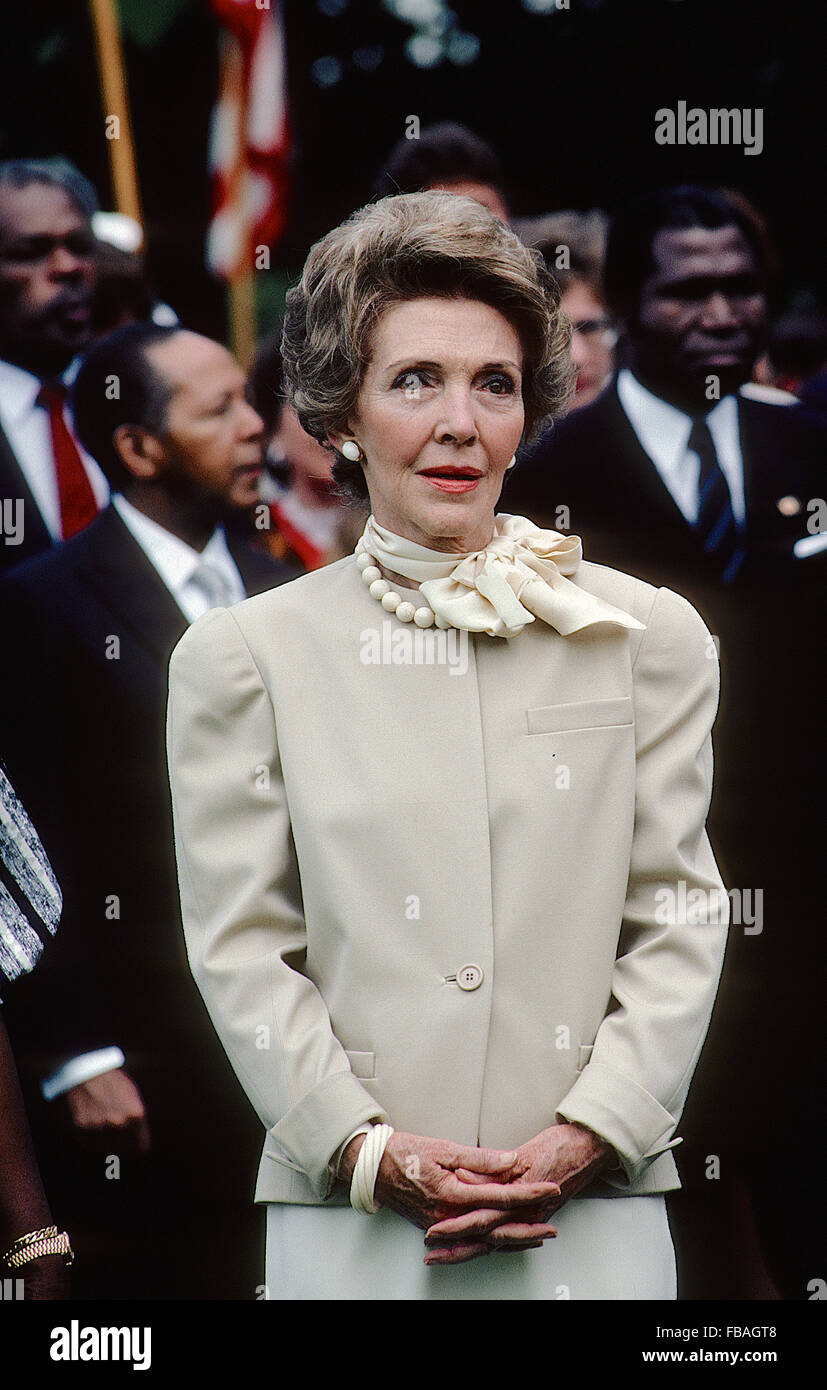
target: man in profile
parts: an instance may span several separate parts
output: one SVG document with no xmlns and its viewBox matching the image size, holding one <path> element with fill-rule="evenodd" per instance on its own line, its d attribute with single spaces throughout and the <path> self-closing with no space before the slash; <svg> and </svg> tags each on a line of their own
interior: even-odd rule
<svg viewBox="0 0 827 1390">
<path fill-rule="evenodd" d="M 218 1257 L 216 1241 L 235 1223 L 256 1163 L 257 1127 L 234 1082 L 191 980 L 184 955 L 164 750 L 167 668 L 170 653 L 189 623 L 214 606 L 229 606 L 296 573 L 255 549 L 239 532 L 259 496 L 263 422 L 247 401 L 245 376 L 221 344 L 178 328 L 133 323 L 100 341 L 87 355 L 73 389 L 74 423 L 84 447 L 96 458 L 112 489 L 112 502 L 81 535 L 11 572 L 1 584 L 9 668 L 16 673 L 0 694 L 11 772 L 33 813 L 65 894 L 64 930 L 36 976 L 20 985 L 8 1023 L 23 1069 L 40 1087 L 41 1150 L 51 1186 L 66 1184 L 66 1200 L 83 1203 L 83 1222 L 73 1219 L 84 1258 L 78 1258 L 78 1292 L 95 1297 L 251 1296 L 242 1271 Z M 105 1172 L 101 1150 L 120 1159 L 115 1181 Z M 98 1229 L 98 1247 L 83 1251 L 82 1230 Z M 229 1251 L 255 1248 L 234 1232 Z M 73 1141 L 57 1153 L 62 1129 Z M 75 1140 L 97 1141 L 84 1155 Z"/>
</svg>

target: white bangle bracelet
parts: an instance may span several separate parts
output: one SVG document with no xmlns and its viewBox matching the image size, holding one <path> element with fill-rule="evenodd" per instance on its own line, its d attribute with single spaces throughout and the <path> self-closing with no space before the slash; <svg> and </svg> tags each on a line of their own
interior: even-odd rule
<svg viewBox="0 0 827 1390">
<path fill-rule="evenodd" d="M 357 1157 L 353 1172 L 350 1193 L 350 1201 L 354 1210 L 366 1214 L 374 1214 L 379 1211 L 381 1204 L 374 1203 L 374 1189 L 379 1167 L 386 1146 L 394 1130 L 389 1124 L 379 1124 L 374 1126 L 367 1135 Z"/>
</svg>

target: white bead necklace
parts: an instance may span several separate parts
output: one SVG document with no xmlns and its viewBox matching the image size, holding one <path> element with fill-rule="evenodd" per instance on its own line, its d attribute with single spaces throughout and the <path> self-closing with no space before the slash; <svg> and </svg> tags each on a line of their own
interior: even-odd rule
<svg viewBox="0 0 827 1390">
<path fill-rule="evenodd" d="M 379 602 L 386 611 L 394 613 L 399 620 L 406 623 L 413 621 L 415 625 L 421 628 L 427 628 L 433 625 L 441 629 L 447 629 L 452 625 L 439 615 L 435 615 L 430 606 L 416 606 L 393 590 L 390 583 L 383 578 L 380 570 L 360 539 L 355 550 L 355 558 L 363 579 L 371 595 Z"/>
</svg>

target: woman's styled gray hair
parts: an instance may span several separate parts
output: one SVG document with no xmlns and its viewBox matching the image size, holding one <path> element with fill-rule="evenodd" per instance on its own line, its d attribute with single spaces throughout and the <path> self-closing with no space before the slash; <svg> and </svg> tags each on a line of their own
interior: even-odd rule
<svg viewBox="0 0 827 1390">
<path fill-rule="evenodd" d="M 572 389 L 569 322 L 559 311 L 559 290 L 538 252 L 527 247 L 484 207 L 467 198 L 438 190 L 387 197 L 360 209 L 311 248 L 299 283 L 287 293 L 282 347 L 286 393 L 306 431 L 324 444 L 331 431 L 344 429 L 355 406 L 371 350 L 371 333 L 381 314 L 394 304 L 428 296 L 479 300 L 503 313 L 519 335 L 524 356 L 522 393 L 526 422 L 524 439 L 534 438 L 544 419 L 562 413 Z M 361 466 L 338 457 L 332 474 L 343 491 L 362 502 L 368 495 Z"/>
</svg>

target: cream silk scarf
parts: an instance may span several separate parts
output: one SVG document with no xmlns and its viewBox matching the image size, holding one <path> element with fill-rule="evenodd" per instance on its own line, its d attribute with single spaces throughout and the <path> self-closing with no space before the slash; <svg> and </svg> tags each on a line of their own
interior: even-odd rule
<svg viewBox="0 0 827 1390">
<path fill-rule="evenodd" d="M 361 538 L 361 545 L 382 568 L 419 582 L 419 592 L 436 614 L 453 627 L 506 638 L 514 637 L 528 624 L 539 618 L 565 636 L 599 622 L 610 622 L 632 629 L 646 628 L 637 619 L 579 587 L 564 576 L 574 574 L 582 558 L 581 538 L 541 529 L 522 516 L 499 513 L 495 518 L 495 535 L 486 547 L 476 552 L 445 552 L 423 547 L 382 527 L 371 514 Z"/>
</svg>

